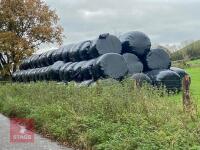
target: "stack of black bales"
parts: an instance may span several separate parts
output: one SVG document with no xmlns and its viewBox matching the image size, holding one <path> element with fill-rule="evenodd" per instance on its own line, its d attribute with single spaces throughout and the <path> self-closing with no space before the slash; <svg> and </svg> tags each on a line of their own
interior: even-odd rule
<svg viewBox="0 0 200 150">
<path fill-rule="evenodd" d="M 89 40 L 74 44 L 67 45 L 55 50 L 53 50 L 40 54 L 36 54 L 28 58 L 23 61 L 19 68 L 20 68 L 18 72 L 13 73 L 13 80 L 21 82 L 40 81 L 59 81 L 68 82 L 73 81 L 82 82 L 87 80 L 91 80 L 95 81 L 101 78 L 112 78 L 120 80 L 126 75 L 128 70 L 126 62 L 124 58 L 121 54 L 122 50 L 121 42 L 116 36 L 108 34 L 102 34 L 96 39 L 91 41 Z"/>
<path fill-rule="evenodd" d="M 181 83 L 183 76 L 187 74 L 185 71 L 179 68 L 173 68 L 175 67 L 170 68 L 171 66 L 171 61 L 168 53 L 164 50 L 159 48 L 155 49 L 150 49 L 151 45 L 150 39 L 143 33 L 139 32 L 135 31 L 137 32 L 130 32 L 123 34 L 120 38 L 121 43 L 122 41 L 122 49 L 123 53 L 132 53 L 128 55 L 130 55 L 135 54 L 143 64 L 143 73 L 137 73 L 132 76 L 132 79 L 141 81 L 145 81 L 149 83 L 152 83 L 153 85 L 160 86 L 164 85 L 167 89 L 172 90 L 180 90 L 181 88 Z M 128 65 L 133 63 L 133 58 L 129 62 L 131 63 L 127 63 Z"/>
<path fill-rule="evenodd" d="M 111 78 L 119 80 L 123 79 L 126 76 L 132 76 L 132 79 L 136 80 L 145 81 L 158 86 L 165 85 L 167 89 L 181 89 L 181 78 L 187 73 L 183 70 L 178 68 L 171 68 L 171 61 L 168 53 L 161 49 L 151 49 L 151 42 L 148 36 L 141 32 L 133 31 L 134 32 L 129 32 L 122 35 L 118 38 L 116 36 L 108 34 L 102 34 L 97 39 L 84 41 L 76 44 L 70 44 L 66 46 L 40 54 L 36 54 L 24 60 L 20 66 L 20 70 L 13 74 L 13 80 L 21 82 L 40 81 L 59 81 L 68 82 L 73 81 L 85 83 L 90 83 L 102 78 Z"/>
</svg>

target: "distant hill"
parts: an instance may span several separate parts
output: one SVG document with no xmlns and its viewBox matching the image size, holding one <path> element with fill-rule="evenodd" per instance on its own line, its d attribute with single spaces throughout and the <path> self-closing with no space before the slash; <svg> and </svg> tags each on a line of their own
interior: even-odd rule
<svg viewBox="0 0 200 150">
<path fill-rule="evenodd" d="M 171 58 L 173 61 L 187 59 L 196 59 L 200 58 L 200 40 L 196 41 L 181 49 L 171 54 Z"/>
</svg>

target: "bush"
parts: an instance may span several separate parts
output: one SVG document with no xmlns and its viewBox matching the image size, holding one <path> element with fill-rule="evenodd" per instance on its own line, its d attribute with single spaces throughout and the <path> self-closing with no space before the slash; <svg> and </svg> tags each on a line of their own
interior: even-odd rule
<svg viewBox="0 0 200 150">
<path fill-rule="evenodd" d="M 55 139 L 62 142 L 67 142 L 81 149 L 114 149 L 118 150 L 125 149 L 188 149 L 194 146 L 200 145 L 199 130 L 199 119 L 192 121 L 191 118 L 182 111 L 182 106 L 181 102 L 177 102 L 164 91 L 155 89 L 156 88 L 145 86 L 140 90 L 134 88 L 133 81 L 126 80 L 121 83 L 114 83 L 110 84 L 101 82 L 95 86 L 87 87 L 80 87 L 76 86 L 72 83 L 67 86 L 60 84 L 53 83 L 19 84 L 8 84 L 0 86 L 0 112 L 1 112 L 9 116 L 32 118 L 36 121 L 36 130 L 44 134 L 49 134 Z"/>
</svg>

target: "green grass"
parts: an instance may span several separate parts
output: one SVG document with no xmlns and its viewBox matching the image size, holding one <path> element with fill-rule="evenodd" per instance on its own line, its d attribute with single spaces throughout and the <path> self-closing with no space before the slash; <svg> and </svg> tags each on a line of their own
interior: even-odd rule
<svg viewBox="0 0 200 150">
<path fill-rule="evenodd" d="M 192 82 L 191 87 L 191 92 L 193 96 L 194 97 L 198 99 L 199 101 L 199 105 L 200 103 L 200 67 L 196 67 L 192 68 L 189 68 L 185 70 L 189 73 L 190 77 L 191 76 L 192 81 L 191 84 Z M 200 62 L 199 60 L 198 62 Z"/>
<path fill-rule="evenodd" d="M 200 103 L 200 59 L 196 59 L 198 60 L 193 60 L 189 61 L 182 63 L 184 62 L 179 62 L 172 65 L 179 67 L 180 67 L 184 69 L 184 66 L 186 71 L 190 76 L 192 81 L 191 88 L 191 92 L 192 96 L 198 100 L 199 100 L 199 105 Z M 181 94 L 174 96 L 178 99 L 179 98 L 181 98 Z"/>
<path fill-rule="evenodd" d="M 191 119 L 191 115 L 187 114 L 182 111 L 182 101 L 173 96 L 170 96 L 165 92 L 147 87 L 142 88 L 141 90 L 135 89 L 131 81 L 124 81 L 123 84 L 117 83 L 110 84 L 106 83 L 101 83 L 94 87 L 78 87 L 71 84 L 67 86 L 53 83 L 19 84 L 7 84 L 0 86 L 0 112 L 10 117 L 34 118 L 37 131 L 43 134 L 50 134 L 51 137 L 61 142 L 67 142 L 75 147 L 79 147 L 81 149 L 106 149 L 110 150 L 135 149 L 144 149 L 148 150 L 163 149 L 199 149 L 200 145 L 199 114 L 193 115 L 196 119 Z M 199 76 L 192 76 L 196 80 Z M 191 72 L 195 72 L 193 69 Z"/>
<path fill-rule="evenodd" d="M 195 60 L 189 61 L 188 60 L 188 64 L 192 65 L 192 67 L 196 67 L 194 66 L 199 67 L 200 67 L 200 59 Z"/>
<path fill-rule="evenodd" d="M 67 143 L 75 147 L 82 149 L 112 149 L 116 150 L 127 149 L 144 149 L 151 150 L 158 149 L 200 149 L 200 132 L 199 128 L 200 120 L 198 110 L 193 115 L 184 113 L 182 109 L 182 94 L 170 95 L 160 90 L 145 87 L 140 90 L 134 88 L 132 81 L 124 81 L 123 84 L 117 83 L 112 84 L 103 82 L 96 86 L 92 87 L 78 87 L 73 84 L 65 85 L 54 83 L 18 84 L 5 84 L 0 86 L 0 112 L 10 117 L 33 118 L 35 121 L 35 126 L 38 132 L 44 135 L 48 134 L 54 139 L 63 143 Z M 192 79 L 191 90 L 192 100 L 199 111 L 200 105 L 200 68 L 199 66 L 200 60 L 187 62 L 191 66 L 185 70 L 190 74 Z"/>
</svg>

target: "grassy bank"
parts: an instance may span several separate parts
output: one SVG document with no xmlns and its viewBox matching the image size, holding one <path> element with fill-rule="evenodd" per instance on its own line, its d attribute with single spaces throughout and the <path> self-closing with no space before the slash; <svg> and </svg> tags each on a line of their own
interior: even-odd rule
<svg viewBox="0 0 200 150">
<path fill-rule="evenodd" d="M 54 83 L 20 84 L 8 84 L 0 86 L 0 112 L 11 117 L 34 118 L 37 131 L 44 134 L 48 134 L 55 139 L 62 142 L 66 142 L 82 149 L 113 149 L 117 150 L 128 149 L 187 149 L 191 148 L 197 149 L 200 144 L 200 138 L 199 119 L 191 120 L 190 115 L 185 114 L 182 110 L 182 102 L 162 92 L 162 98 L 160 95 L 161 91 L 154 90 L 147 88 L 140 90 L 133 89 L 133 85 L 130 81 L 126 81 L 122 84 L 116 83 L 112 84 L 102 83 L 95 87 L 77 87 L 72 84 L 67 86 Z"/>
</svg>

